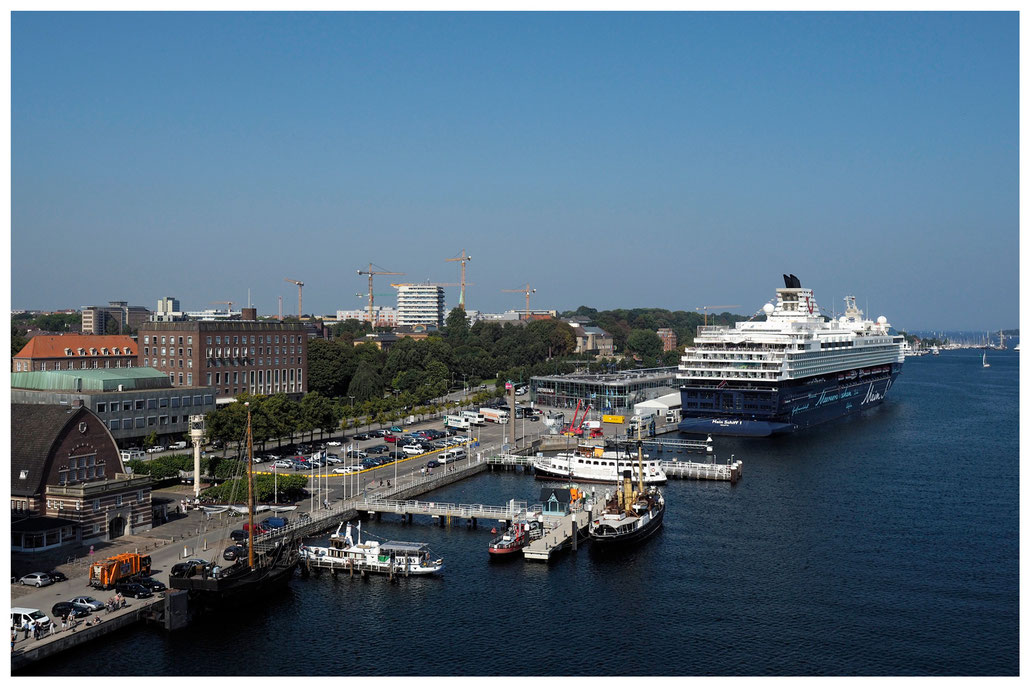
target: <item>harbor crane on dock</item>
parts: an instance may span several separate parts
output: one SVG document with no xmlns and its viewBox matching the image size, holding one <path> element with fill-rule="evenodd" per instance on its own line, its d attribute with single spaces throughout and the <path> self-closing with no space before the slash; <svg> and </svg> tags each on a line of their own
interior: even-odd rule
<svg viewBox="0 0 1030 687">
<path fill-rule="evenodd" d="M 373 277 L 378 274 L 385 275 L 402 275 L 406 273 L 393 272 L 382 270 L 373 270 L 373 267 L 379 267 L 370 262 L 368 270 L 357 270 L 357 274 L 362 275 L 368 275 L 369 281 L 368 295 L 369 301 L 368 308 L 369 322 L 373 328 L 375 327 L 373 315 L 374 307 L 374 296 Z"/>
<path fill-rule="evenodd" d="M 471 256 L 465 254 L 465 250 L 463 248 L 460 257 L 445 259 L 445 261 L 461 261 L 461 267 L 460 290 L 459 306 L 465 309 L 465 293 L 466 279 L 465 275 L 466 263 L 471 260 Z"/>
<path fill-rule="evenodd" d="M 700 311 L 704 311 L 704 325 L 707 326 L 707 315 L 709 310 L 713 310 L 717 308 L 731 308 L 742 307 L 736 303 L 734 305 L 708 305 L 697 307 L 696 306 L 695 310 Z"/>
<path fill-rule="evenodd" d="M 526 299 L 525 314 L 525 318 L 529 320 L 529 314 L 530 294 L 536 292 L 536 289 L 531 289 L 529 284 L 527 283 L 525 287 L 520 289 L 501 289 L 502 292 L 520 293 L 524 293 Z"/>
<path fill-rule="evenodd" d="M 285 277 L 284 281 L 292 283 L 298 286 L 298 320 L 301 320 L 302 316 L 302 289 L 304 285 L 304 282 L 291 279 Z"/>
</svg>

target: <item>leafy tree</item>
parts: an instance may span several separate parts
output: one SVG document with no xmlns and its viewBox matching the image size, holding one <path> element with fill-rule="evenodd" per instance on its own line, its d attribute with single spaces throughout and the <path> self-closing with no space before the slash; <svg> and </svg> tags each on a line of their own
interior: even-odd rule
<svg viewBox="0 0 1030 687">
<path fill-rule="evenodd" d="M 24 336 L 24 332 L 13 323 L 11 324 L 11 340 L 12 348 L 11 346 L 12 357 L 22 350 L 28 344 L 28 338 Z"/>
<path fill-rule="evenodd" d="M 334 405 L 331 400 L 316 392 L 310 392 L 301 399 L 299 410 L 299 430 L 311 432 L 312 438 L 314 430 L 319 430 L 324 435 L 325 430 L 331 431 L 336 425 L 337 420 Z"/>
<path fill-rule="evenodd" d="M 639 354 L 643 356 L 656 357 L 661 354 L 663 344 L 656 332 L 643 329 L 636 329 L 631 331 L 627 339 L 626 347 L 628 351 Z"/>
<path fill-rule="evenodd" d="M 366 401 L 380 397 L 383 392 L 383 380 L 378 373 L 374 364 L 367 360 L 363 360 L 359 365 L 352 379 L 347 392 L 348 396 L 354 396 L 357 401 Z"/>
<path fill-rule="evenodd" d="M 278 440 L 280 447 L 284 438 L 291 437 L 298 427 L 300 410 L 298 403 L 290 399 L 282 393 L 269 396 L 265 402 L 265 411 L 269 419 L 269 429 L 270 437 Z"/>
<path fill-rule="evenodd" d="M 353 346 L 334 341 L 333 342 L 315 338 L 308 343 L 308 389 L 330 397 L 344 396 L 357 366 L 357 357 Z"/>
<path fill-rule="evenodd" d="M 451 310 L 446 319 L 445 326 L 445 335 L 447 340 L 455 344 L 463 342 L 468 338 L 470 330 L 469 320 L 464 308 L 460 306 Z"/>
</svg>

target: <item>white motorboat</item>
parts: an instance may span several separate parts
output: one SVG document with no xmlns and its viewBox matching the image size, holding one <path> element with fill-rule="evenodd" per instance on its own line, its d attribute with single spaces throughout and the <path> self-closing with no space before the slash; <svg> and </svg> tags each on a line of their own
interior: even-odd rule
<svg viewBox="0 0 1030 687">
<path fill-rule="evenodd" d="M 341 535 L 342 523 L 331 537 L 329 547 L 303 546 L 300 552 L 301 561 L 309 567 L 403 575 L 426 575 L 440 572 L 443 568 L 443 560 L 432 553 L 426 543 L 368 540 L 361 542 L 360 521 L 352 534 L 351 524 L 347 523 L 345 532 Z"/>
</svg>

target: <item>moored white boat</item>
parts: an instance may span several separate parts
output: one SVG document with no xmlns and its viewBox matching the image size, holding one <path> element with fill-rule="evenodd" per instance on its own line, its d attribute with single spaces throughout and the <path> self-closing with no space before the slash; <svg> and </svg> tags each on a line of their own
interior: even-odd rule
<svg viewBox="0 0 1030 687">
<path fill-rule="evenodd" d="M 432 553 L 426 543 L 368 540 L 362 542 L 359 522 L 353 536 L 351 526 L 348 522 L 346 530 L 341 536 L 342 522 L 330 539 L 329 547 L 303 546 L 300 552 L 300 559 L 311 567 L 316 567 L 401 575 L 424 575 L 438 573 L 443 569 L 443 560 Z"/>
<path fill-rule="evenodd" d="M 659 460 L 651 460 L 646 457 L 640 463 L 627 454 L 616 451 L 606 451 L 598 447 L 583 446 L 578 448 L 573 452 L 563 452 L 553 456 L 541 456 L 534 459 L 533 465 L 537 478 L 596 483 L 617 483 L 622 477 L 623 470 L 632 470 L 634 482 L 639 480 L 640 464 L 643 470 L 643 480 L 645 484 L 663 484 L 668 480 Z"/>
</svg>

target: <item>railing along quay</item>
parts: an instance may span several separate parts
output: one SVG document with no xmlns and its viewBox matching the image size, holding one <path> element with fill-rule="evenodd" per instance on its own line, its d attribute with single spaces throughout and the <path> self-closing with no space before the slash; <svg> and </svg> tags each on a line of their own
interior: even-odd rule
<svg viewBox="0 0 1030 687">
<path fill-rule="evenodd" d="M 728 481 L 735 484 L 742 475 L 742 460 L 732 460 L 726 464 L 710 463 L 701 463 L 685 461 L 661 461 L 660 465 L 669 478 Z"/>
</svg>

